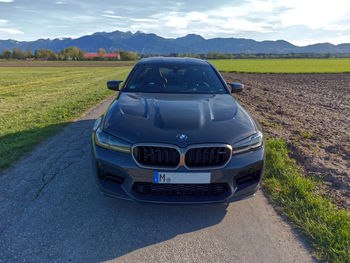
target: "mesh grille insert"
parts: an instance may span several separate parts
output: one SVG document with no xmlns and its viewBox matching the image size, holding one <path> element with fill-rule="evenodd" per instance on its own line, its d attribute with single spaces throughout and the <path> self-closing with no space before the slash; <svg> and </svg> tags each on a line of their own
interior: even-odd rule
<svg viewBox="0 0 350 263">
<path fill-rule="evenodd" d="M 185 157 L 185 162 L 187 167 L 195 168 L 198 167 L 212 167 L 221 166 L 225 164 L 229 159 L 231 155 L 231 150 L 227 147 L 200 147 L 198 148 L 192 148 L 187 151 Z"/>
<path fill-rule="evenodd" d="M 188 168 L 204 168 L 219 167 L 225 165 L 229 160 L 231 156 L 231 150 L 229 147 L 221 146 L 209 146 L 207 147 L 199 147 L 189 148 L 185 153 L 184 159 L 185 163 Z M 135 159 L 141 166 L 156 167 L 164 167 L 175 168 L 179 165 L 180 161 L 180 155 L 179 151 L 175 148 L 163 146 L 145 146 L 136 146 L 133 150 L 133 155 Z"/>
<path fill-rule="evenodd" d="M 138 146 L 133 149 L 133 155 L 136 160 L 142 165 L 160 167 L 177 167 L 179 163 L 180 159 L 180 154 L 176 149 L 168 147 L 150 146 Z"/>
<path fill-rule="evenodd" d="M 225 183 L 200 184 L 161 184 L 145 182 L 135 182 L 133 186 L 133 190 L 138 194 L 154 196 L 220 196 L 228 192 L 230 187 Z"/>
</svg>

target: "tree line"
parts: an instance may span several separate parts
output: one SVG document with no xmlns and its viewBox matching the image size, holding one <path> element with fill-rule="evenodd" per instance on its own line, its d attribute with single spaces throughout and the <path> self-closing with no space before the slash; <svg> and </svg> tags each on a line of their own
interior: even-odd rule
<svg viewBox="0 0 350 263">
<path fill-rule="evenodd" d="M 0 59 L 27 59 L 50 60 L 115 60 L 118 58 L 105 58 L 106 51 L 101 48 L 98 51 L 98 58 L 84 58 L 84 53 L 79 47 L 68 47 L 57 53 L 56 53 L 49 49 L 37 49 L 34 53 L 29 49 L 23 51 L 18 48 L 14 48 L 13 50 L 5 50 L 0 53 Z M 340 53 L 332 54 L 328 53 L 324 54 L 312 53 L 306 53 L 270 54 L 263 53 L 253 54 L 239 53 L 241 54 L 225 54 L 218 52 L 212 51 L 205 54 L 183 53 L 184 54 L 172 53 L 165 56 L 178 57 L 190 57 L 204 59 L 272 59 L 295 58 L 350 58 L 350 53 Z M 141 55 L 131 51 L 129 52 L 122 50 L 111 50 L 110 53 L 120 53 L 120 60 L 137 60 L 141 58 L 157 56 L 164 56 L 163 54 Z"/>
<path fill-rule="evenodd" d="M 120 55 L 120 59 L 123 60 L 139 60 L 140 58 L 140 56 L 136 53 L 132 51 L 128 52 L 123 50 L 111 50 L 110 53 L 119 53 Z M 102 59 L 104 58 L 104 54 L 106 54 L 106 51 L 102 48 L 101 47 L 98 51 L 98 55 L 100 59 Z"/>
<path fill-rule="evenodd" d="M 204 59 L 277 59 L 300 58 L 350 58 L 350 53 L 333 53 L 335 54 L 328 53 L 289 53 L 285 54 L 265 53 L 248 53 L 228 54 L 224 54 L 219 52 L 211 51 L 205 54 L 185 53 L 181 54 L 177 53 L 171 53 L 165 56 L 173 57 L 190 57 Z M 157 54 L 151 55 L 141 55 L 142 58 L 150 57 L 155 56 L 163 56 L 165 55 Z"/>
<path fill-rule="evenodd" d="M 91 60 L 95 58 L 84 58 L 84 52 L 80 48 L 76 47 L 68 47 L 57 53 L 49 49 L 38 49 L 33 53 L 30 49 L 26 49 L 26 51 L 23 51 L 18 48 L 14 48 L 13 50 L 5 50 L 0 53 L 0 59 L 27 59 L 50 60 Z M 141 58 L 134 52 L 129 52 L 121 50 L 113 50 L 109 53 L 120 53 L 120 60 L 137 60 Z M 105 58 L 104 55 L 107 52 L 103 49 L 99 49 L 98 52 L 99 57 L 94 60 L 116 60 L 116 58 Z"/>
</svg>

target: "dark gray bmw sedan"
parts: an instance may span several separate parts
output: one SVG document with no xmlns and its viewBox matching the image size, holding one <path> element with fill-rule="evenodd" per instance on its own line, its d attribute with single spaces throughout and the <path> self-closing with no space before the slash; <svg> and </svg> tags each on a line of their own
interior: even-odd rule
<svg viewBox="0 0 350 263">
<path fill-rule="evenodd" d="M 141 202 L 171 204 L 206 204 L 231 202 L 251 196 L 257 191 L 263 171 L 265 150 L 263 135 L 257 124 L 231 95 L 242 90 L 243 85 L 238 83 L 226 83 L 216 69 L 209 63 L 203 60 L 188 58 L 150 58 L 140 60 L 133 68 L 120 88 L 121 81 L 107 81 L 108 88 L 119 92 L 117 97 L 102 116 L 94 124 L 92 136 L 93 168 L 99 187 L 104 194 L 113 197 Z"/>
</svg>

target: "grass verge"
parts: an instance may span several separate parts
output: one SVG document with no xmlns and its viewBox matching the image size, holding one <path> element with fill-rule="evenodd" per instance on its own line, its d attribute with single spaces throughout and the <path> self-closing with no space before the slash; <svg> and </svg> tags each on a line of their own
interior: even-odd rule
<svg viewBox="0 0 350 263">
<path fill-rule="evenodd" d="M 17 159 L 24 153 L 32 149 L 33 146 L 42 140 L 60 131 L 64 125 L 78 117 L 86 110 L 114 93 L 107 89 L 105 82 L 112 79 L 125 79 L 126 75 L 130 71 L 130 67 L 105 68 L 96 68 L 92 67 L 86 68 L 50 68 L 43 67 L 39 68 L 0 68 L 0 169 L 4 168 Z"/>
<path fill-rule="evenodd" d="M 316 258 L 329 262 L 350 262 L 350 216 L 349 211 L 339 209 L 332 205 L 329 199 L 320 193 L 316 181 L 302 176 L 293 160 L 288 157 L 288 151 L 285 142 L 275 139 L 268 139 L 266 143 L 266 162 L 263 183 L 263 187 L 269 198 L 276 208 L 282 215 L 287 217 L 294 225 L 298 229 L 303 233 L 311 245 Z"/>
</svg>

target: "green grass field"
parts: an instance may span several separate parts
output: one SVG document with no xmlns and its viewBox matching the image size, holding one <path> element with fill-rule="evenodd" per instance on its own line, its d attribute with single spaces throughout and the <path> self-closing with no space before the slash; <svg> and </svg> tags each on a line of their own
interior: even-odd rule
<svg viewBox="0 0 350 263">
<path fill-rule="evenodd" d="M 30 67 L 28 68 L 0 68 L 0 121 L 1 125 L 0 134 L 0 168 L 4 168 L 43 139 L 57 132 L 68 122 L 81 115 L 84 111 L 103 99 L 114 93 L 106 88 L 105 81 L 113 79 L 124 79 L 129 71 L 131 67 L 114 67 L 104 68 L 100 67 L 96 68 L 91 67 L 83 68 L 47 68 L 43 67 L 37 68 Z"/>
<path fill-rule="evenodd" d="M 219 71 L 226 72 L 249 73 L 350 73 L 350 59 L 232 59 L 230 60 L 226 59 L 224 60 L 209 60 Z M 105 66 L 118 64 L 125 65 L 133 65 L 138 61 L 34 61 L 12 60 L 0 60 L 0 66 L 5 65 L 14 66 L 18 65 L 29 66 L 41 66 L 39 65 L 49 66 L 57 64 L 68 67 L 73 66 L 87 66 L 91 65 L 96 66 L 100 65 Z"/>
<path fill-rule="evenodd" d="M 232 60 L 209 60 L 219 71 L 227 72 L 258 73 L 343 73 L 350 72 L 350 59 L 234 59 Z"/>
</svg>

